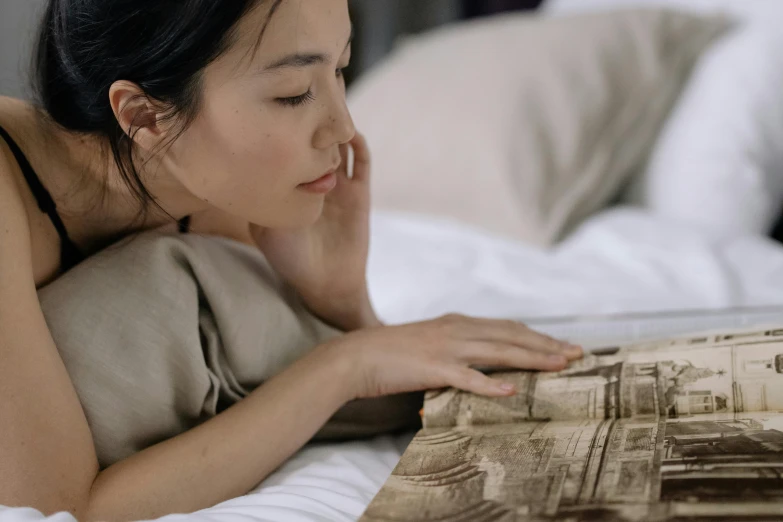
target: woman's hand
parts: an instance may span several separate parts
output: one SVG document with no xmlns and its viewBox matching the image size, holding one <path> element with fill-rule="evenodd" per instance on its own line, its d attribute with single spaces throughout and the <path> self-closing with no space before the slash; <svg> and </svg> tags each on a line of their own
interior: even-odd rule
<svg viewBox="0 0 783 522">
<path fill-rule="evenodd" d="M 354 153 L 353 176 L 348 178 L 348 144 L 341 147 L 342 163 L 337 172 L 338 185 L 326 198 L 322 216 L 312 227 L 296 230 L 280 230 L 266 229 L 251 225 L 251 234 L 273 268 L 296 290 L 310 310 L 330 324 L 347 331 L 380 325 L 371 305 L 366 280 L 366 270 L 369 248 L 370 180 L 370 156 L 365 139 L 358 133 L 350 143 Z"/>
<path fill-rule="evenodd" d="M 406 325 L 374 328 L 351 333 L 333 340 L 325 346 L 352 364 L 357 380 L 355 398 L 368 398 L 424 390 L 452 387 L 487 396 L 510 396 L 516 392 L 514 387 L 487 376 L 474 367 L 526 369 L 557 371 L 565 368 L 569 361 L 581 358 L 583 354 L 581 347 L 558 341 L 529 329 L 522 324 L 514 321 L 478 319 L 454 314 L 434 320 Z"/>
</svg>

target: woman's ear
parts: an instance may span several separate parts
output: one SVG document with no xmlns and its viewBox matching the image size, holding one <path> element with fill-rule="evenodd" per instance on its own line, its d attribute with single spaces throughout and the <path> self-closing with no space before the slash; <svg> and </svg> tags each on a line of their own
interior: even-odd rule
<svg viewBox="0 0 783 522">
<path fill-rule="evenodd" d="M 132 82 L 122 80 L 113 83 L 109 92 L 110 103 L 116 119 L 123 130 L 134 142 L 145 151 L 149 151 L 159 144 L 165 136 L 167 127 L 162 123 L 166 121 L 166 111 L 161 105 L 152 101 L 139 86 Z"/>
</svg>

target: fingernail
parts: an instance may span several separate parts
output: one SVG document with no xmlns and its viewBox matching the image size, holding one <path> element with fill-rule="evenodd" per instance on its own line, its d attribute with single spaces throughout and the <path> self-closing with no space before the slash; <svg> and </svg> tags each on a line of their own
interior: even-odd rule
<svg viewBox="0 0 783 522">
<path fill-rule="evenodd" d="M 561 345 L 561 350 L 567 352 L 569 352 L 573 350 L 574 345 L 568 342 L 562 340 Z"/>
<path fill-rule="evenodd" d="M 516 391 L 516 387 L 512 384 L 508 383 L 504 383 L 500 385 L 500 389 L 504 391 L 505 392 L 514 392 Z"/>
<path fill-rule="evenodd" d="M 566 358 L 561 355 L 551 355 L 548 357 L 551 362 L 560 364 L 564 364 L 567 362 Z"/>
</svg>

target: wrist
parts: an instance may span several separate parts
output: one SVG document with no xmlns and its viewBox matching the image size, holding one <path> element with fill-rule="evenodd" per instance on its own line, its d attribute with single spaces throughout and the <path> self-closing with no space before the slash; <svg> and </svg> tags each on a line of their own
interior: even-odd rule
<svg viewBox="0 0 783 522">
<path fill-rule="evenodd" d="M 320 359 L 324 367 L 328 369 L 329 375 L 333 377 L 332 381 L 338 386 L 342 402 L 347 403 L 356 399 L 361 395 L 362 387 L 360 365 L 355 352 L 348 349 L 342 336 L 325 343 L 317 347 L 313 354 Z"/>
</svg>

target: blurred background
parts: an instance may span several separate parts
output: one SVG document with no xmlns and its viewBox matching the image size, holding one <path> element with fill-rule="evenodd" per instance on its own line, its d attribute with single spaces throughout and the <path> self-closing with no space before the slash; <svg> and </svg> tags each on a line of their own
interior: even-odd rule
<svg viewBox="0 0 783 522">
<path fill-rule="evenodd" d="M 350 107 L 359 128 L 367 137 L 374 154 L 374 201 L 376 208 L 446 217 L 546 248 L 565 238 L 588 217 L 619 202 L 647 209 L 663 216 L 706 226 L 727 236 L 753 232 L 783 238 L 783 220 L 778 220 L 783 204 L 783 108 L 775 86 L 783 83 L 783 46 L 768 22 L 783 18 L 783 0 L 348 0 L 355 28 L 352 65 L 346 72 Z M 44 0 L 0 0 L 0 95 L 29 98 L 31 46 Z M 743 27 L 718 38 L 705 22 L 695 24 L 705 30 L 690 34 L 677 28 L 695 21 L 672 15 L 617 17 L 577 18 L 573 26 L 550 21 L 559 15 L 618 8 L 671 8 L 733 15 Z M 634 93 L 650 88 L 647 104 L 635 102 Z M 618 130 L 611 127 L 634 113 L 636 122 Z M 655 59 L 644 69 L 636 66 L 651 55 Z M 421 35 L 447 25 L 451 30 Z M 521 13 L 538 13 L 538 17 L 512 16 Z M 572 205 L 565 218 L 560 206 Z M 564 195 L 568 190 L 582 190 L 581 194 Z M 457 25 L 479 19 L 487 23 Z"/>
<path fill-rule="evenodd" d="M 396 40 L 401 36 L 418 33 L 434 27 L 463 19 L 489 15 L 507 11 L 536 9 L 543 0 L 349 0 L 356 29 L 353 64 L 348 74 L 349 83 L 391 51 Z M 21 97 L 27 95 L 29 83 L 27 73 L 30 51 L 30 40 L 33 35 L 39 12 L 46 0 L 0 0 L 0 94 Z"/>
<path fill-rule="evenodd" d="M 435 27 L 464 19 L 490 15 L 504 12 L 536 9 L 543 0 L 356 0 L 350 0 L 351 8 L 356 30 L 355 58 L 348 76 L 349 81 L 368 69 L 391 51 L 396 40 L 402 36 L 422 32 Z"/>
</svg>

